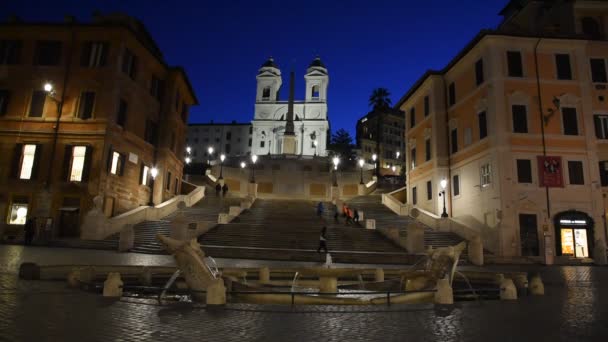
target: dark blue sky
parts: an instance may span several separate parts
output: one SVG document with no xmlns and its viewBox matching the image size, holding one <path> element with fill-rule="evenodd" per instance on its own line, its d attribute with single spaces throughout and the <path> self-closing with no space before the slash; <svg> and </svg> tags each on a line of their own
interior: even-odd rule
<svg viewBox="0 0 608 342">
<path fill-rule="evenodd" d="M 184 66 L 201 104 L 191 110 L 191 122 L 250 121 L 253 117 L 257 70 L 269 55 L 273 55 L 284 74 L 282 97 L 287 99 L 288 73 L 292 65 L 296 73 L 296 99 L 303 98 L 304 71 L 317 53 L 327 66 L 330 76 L 328 95 L 329 115 L 333 131 L 343 127 L 353 133 L 356 119 L 368 112 L 368 96 L 375 87 L 388 87 L 395 103 L 428 68 L 442 68 L 480 29 L 495 27 L 500 20 L 498 13 L 508 0 L 428 0 L 424 1 L 390 0 L 361 1 L 349 0 L 264 1 L 234 0 L 210 1 L 191 0 L 185 1 L 97 0 L 92 1 L 58 0 L 47 1 L 5 0 L 0 7 L 0 13 L 17 15 L 26 20 L 61 21 L 66 14 L 75 15 L 80 21 L 88 21 L 93 10 L 105 12 L 121 11 L 141 19 L 155 39 L 169 64 Z"/>
</svg>

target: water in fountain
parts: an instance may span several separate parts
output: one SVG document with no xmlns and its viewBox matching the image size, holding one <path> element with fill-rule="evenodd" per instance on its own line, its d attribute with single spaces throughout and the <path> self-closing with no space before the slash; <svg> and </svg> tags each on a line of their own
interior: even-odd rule
<svg viewBox="0 0 608 342">
<path fill-rule="evenodd" d="M 458 271 L 455 271 L 455 273 L 462 277 L 465 281 L 471 291 L 475 297 L 476 299 L 481 300 L 481 298 L 480 296 L 476 294 L 476 292 L 472 286 L 472 285 L 467 277 L 462 273 Z"/>
<path fill-rule="evenodd" d="M 291 292 L 294 292 L 298 276 L 299 276 L 299 272 L 295 272 L 294 278 L 293 279 L 291 288 Z"/>
<path fill-rule="evenodd" d="M 213 270 L 208 264 L 208 262 L 205 262 L 205 264 L 214 278 L 217 278 L 219 274 L 219 270 L 216 261 L 211 256 L 207 256 L 209 257 L 205 258 L 213 264 Z"/>
</svg>

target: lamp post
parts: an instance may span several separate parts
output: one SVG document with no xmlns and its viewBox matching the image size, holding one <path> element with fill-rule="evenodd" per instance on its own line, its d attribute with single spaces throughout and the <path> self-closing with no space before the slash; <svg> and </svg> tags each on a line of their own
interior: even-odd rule
<svg viewBox="0 0 608 342">
<path fill-rule="evenodd" d="M 360 167 L 360 184 L 364 184 L 363 179 L 363 169 L 364 163 L 365 163 L 363 158 L 360 158 L 358 162 Z"/>
<path fill-rule="evenodd" d="M 252 165 L 251 166 L 252 175 L 251 179 L 251 183 L 255 183 L 255 164 L 258 158 L 258 156 L 254 154 L 254 155 L 251 156 Z"/>
<path fill-rule="evenodd" d="M 246 166 L 246 164 L 243 160 L 240 164 L 240 166 L 243 170 Z"/>
<path fill-rule="evenodd" d="M 395 173 L 396 171 L 396 167 L 394 164 L 391 168 L 392 172 Z"/>
<path fill-rule="evenodd" d="M 63 101 L 64 96 L 62 95 L 61 99 L 57 99 L 55 90 L 53 84 L 47 81 L 43 86 L 43 88 L 49 98 L 55 102 L 57 110 L 57 118 L 54 127 L 54 134 L 51 152 L 52 153 L 51 160 L 54 160 L 58 137 L 59 131 L 59 126 L 62 113 Z M 45 183 L 46 190 L 50 185 L 52 176 L 53 168 L 49 166 L 47 173 L 47 177 Z M 64 81 L 64 87 L 65 85 L 65 79 Z"/>
<path fill-rule="evenodd" d="M 372 154 L 372 158 L 374 166 L 374 172 L 377 178 L 378 176 L 378 170 L 376 161 L 377 159 L 377 154 L 373 153 L 375 154 Z"/>
<path fill-rule="evenodd" d="M 212 146 L 208 147 L 208 164 L 211 165 L 211 161 L 213 152 L 214 150 Z"/>
<path fill-rule="evenodd" d="M 315 138 L 315 140 L 313 140 L 313 145 L 315 150 L 314 152 L 314 156 L 318 155 L 317 154 L 317 148 L 318 142 Z"/>
<path fill-rule="evenodd" d="M 191 157 L 187 156 L 186 158 L 185 156 L 185 163 L 189 165 L 191 162 Z"/>
<path fill-rule="evenodd" d="M 337 156 L 332 159 L 332 160 L 334 167 L 334 173 L 333 182 L 333 186 L 338 186 L 337 181 L 337 175 L 338 165 L 340 162 L 340 158 Z"/>
<path fill-rule="evenodd" d="M 448 216 L 448 214 L 446 208 L 446 193 L 447 181 L 446 179 L 443 179 L 440 181 L 440 185 L 442 189 L 438 195 L 443 197 L 443 211 L 441 215 L 442 218 L 447 218 Z"/>
<path fill-rule="evenodd" d="M 223 179 L 223 163 L 226 158 L 225 154 L 221 154 L 220 157 L 220 174 L 219 179 Z"/>
<path fill-rule="evenodd" d="M 147 204 L 151 207 L 153 207 L 155 206 L 153 196 L 154 190 L 155 180 L 158 174 L 158 170 L 156 167 L 152 167 L 149 172 L 150 175 L 152 179 L 150 183 L 150 195 L 149 204 Z"/>
</svg>

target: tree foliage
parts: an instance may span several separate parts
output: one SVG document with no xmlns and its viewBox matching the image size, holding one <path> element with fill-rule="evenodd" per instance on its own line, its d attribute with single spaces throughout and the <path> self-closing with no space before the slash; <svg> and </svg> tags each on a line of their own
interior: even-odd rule
<svg viewBox="0 0 608 342">
<path fill-rule="evenodd" d="M 351 158 L 353 153 L 353 140 L 348 131 L 341 128 L 332 134 L 330 144 L 330 148 L 335 154 L 339 154 L 342 158 L 347 160 Z"/>
<path fill-rule="evenodd" d="M 374 110 L 385 109 L 390 107 L 392 103 L 390 97 L 390 92 L 385 88 L 380 87 L 373 90 L 371 95 L 369 99 L 369 104 Z"/>
</svg>

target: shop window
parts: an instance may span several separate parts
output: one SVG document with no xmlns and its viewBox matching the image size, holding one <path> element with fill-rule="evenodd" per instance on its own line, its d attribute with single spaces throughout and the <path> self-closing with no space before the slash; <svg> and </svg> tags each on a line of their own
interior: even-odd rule
<svg viewBox="0 0 608 342">
<path fill-rule="evenodd" d="M 15 225 L 24 225 L 26 222 L 29 209 L 29 204 L 26 198 L 14 198 L 10 208 L 8 220 L 8 224 Z"/>
</svg>

